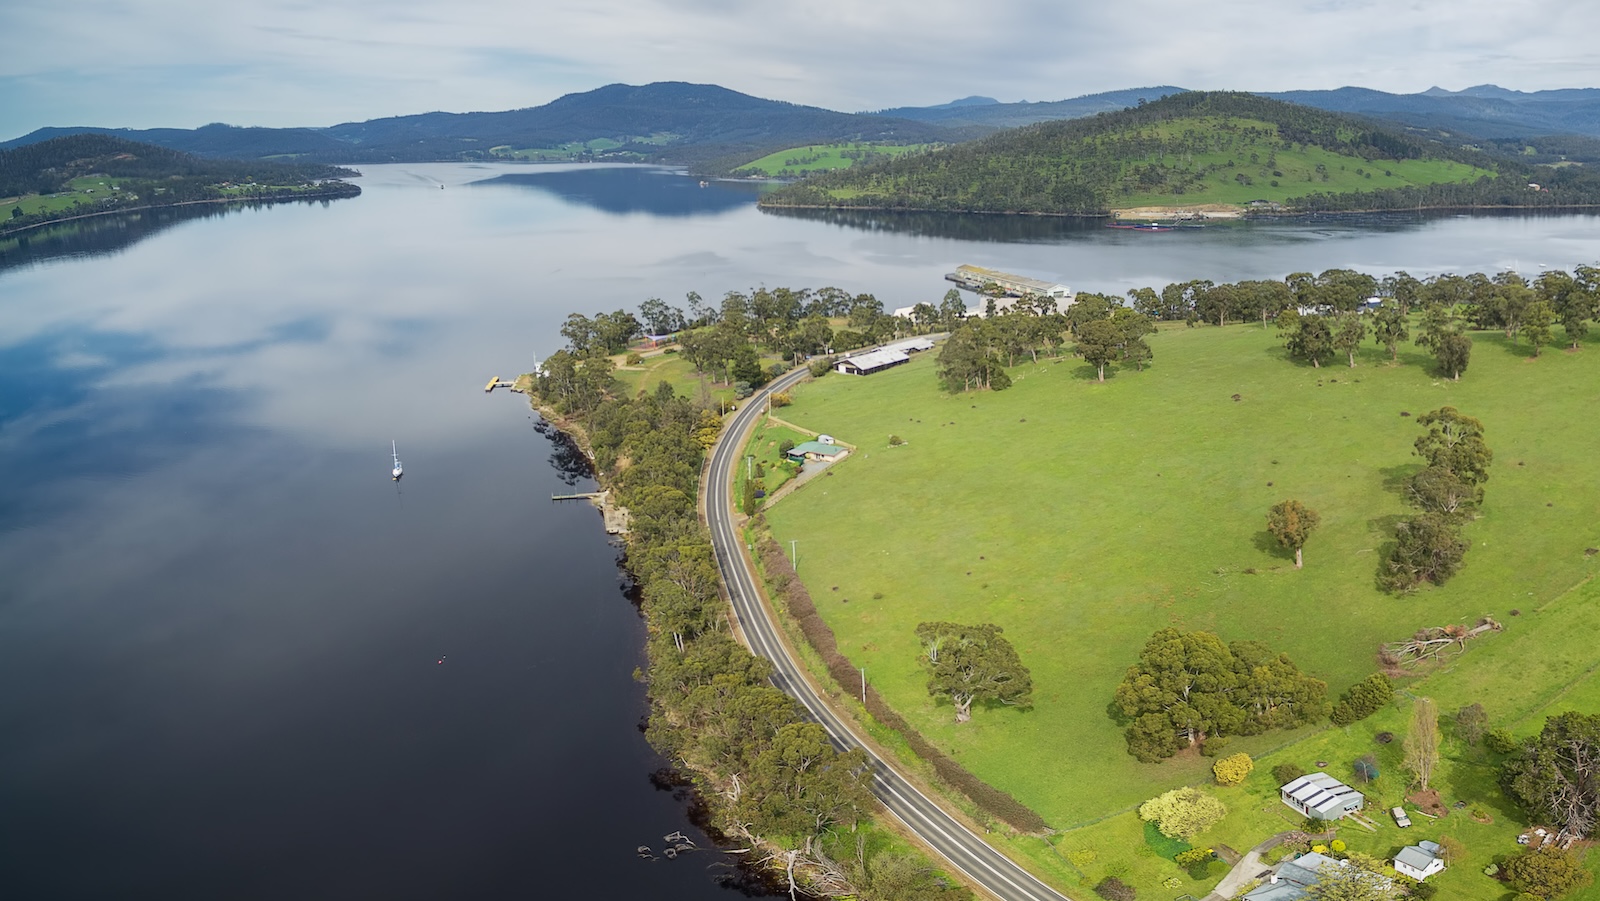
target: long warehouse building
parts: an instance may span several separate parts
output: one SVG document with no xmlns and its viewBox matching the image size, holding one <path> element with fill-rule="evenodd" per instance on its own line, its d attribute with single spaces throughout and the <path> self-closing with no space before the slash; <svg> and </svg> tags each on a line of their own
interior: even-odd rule
<svg viewBox="0 0 1600 901">
<path fill-rule="evenodd" d="M 946 279 L 970 290 L 981 291 L 985 285 L 994 284 L 1012 296 L 1040 295 L 1061 300 L 1068 300 L 1074 295 L 1067 285 L 1053 283 L 977 266 L 962 264 L 953 272 L 946 275 Z"/>
</svg>

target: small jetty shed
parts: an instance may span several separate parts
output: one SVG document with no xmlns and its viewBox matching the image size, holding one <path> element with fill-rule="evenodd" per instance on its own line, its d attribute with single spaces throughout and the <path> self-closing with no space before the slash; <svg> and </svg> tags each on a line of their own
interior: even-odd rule
<svg viewBox="0 0 1600 901">
<path fill-rule="evenodd" d="M 1365 798 L 1363 794 L 1324 772 L 1317 772 L 1300 777 L 1280 787 L 1280 799 L 1289 807 L 1305 816 L 1323 820 L 1337 820 L 1349 813 L 1358 811 L 1364 806 Z"/>
</svg>

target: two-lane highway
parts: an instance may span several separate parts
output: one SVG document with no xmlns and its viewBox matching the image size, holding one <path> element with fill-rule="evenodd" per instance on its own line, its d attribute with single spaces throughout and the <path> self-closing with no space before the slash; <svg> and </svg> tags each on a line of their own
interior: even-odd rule
<svg viewBox="0 0 1600 901">
<path fill-rule="evenodd" d="M 761 601 L 755 577 L 741 551 L 741 539 L 732 518 L 732 476 L 747 435 L 763 412 L 767 394 L 796 385 L 807 373 L 804 369 L 785 375 L 743 402 L 712 450 L 708 475 L 706 513 L 721 574 L 738 621 L 753 651 L 773 662 L 773 683 L 800 701 L 840 748 L 864 748 L 872 763 L 872 790 L 885 807 L 951 865 L 1001 901 L 1069 901 L 993 848 L 923 794 L 889 764 L 874 753 L 812 688 L 778 636 L 778 630 Z"/>
</svg>

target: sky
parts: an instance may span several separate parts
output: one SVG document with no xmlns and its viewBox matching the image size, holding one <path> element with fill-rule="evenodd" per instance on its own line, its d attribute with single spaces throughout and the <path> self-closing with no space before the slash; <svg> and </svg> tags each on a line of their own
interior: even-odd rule
<svg viewBox="0 0 1600 901">
<path fill-rule="evenodd" d="M 1600 5 L 1561 0 L 1271 0 L 1088 2 L 1081 0 L 860 0 L 848 4 L 747 0 L 145 0 L 1 3 L 0 141 L 43 126 L 194 127 L 212 122 L 267 126 L 317 126 L 438 110 L 457 112 L 525 108 L 608 84 L 680 81 L 716 84 L 761 97 L 848 111 L 937 104 L 974 94 L 1010 101 L 1056 100 L 1115 89 L 1169 84 L 1187 88 L 1271 91 L 1359 86 L 1400 93 L 1492 83 L 1518 90 L 1600 86 L 1600 55 L 1592 38 L 1600 24 Z"/>
</svg>

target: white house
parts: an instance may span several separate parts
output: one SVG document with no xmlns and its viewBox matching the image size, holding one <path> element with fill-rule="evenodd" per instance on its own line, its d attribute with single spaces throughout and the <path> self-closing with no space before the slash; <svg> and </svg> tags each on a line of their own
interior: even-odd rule
<svg viewBox="0 0 1600 901">
<path fill-rule="evenodd" d="M 1440 855 L 1442 847 L 1437 843 L 1430 841 L 1421 841 L 1416 845 L 1404 847 L 1393 859 L 1393 865 L 1398 873 L 1419 881 L 1445 869 L 1445 864 Z"/>
</svg>

